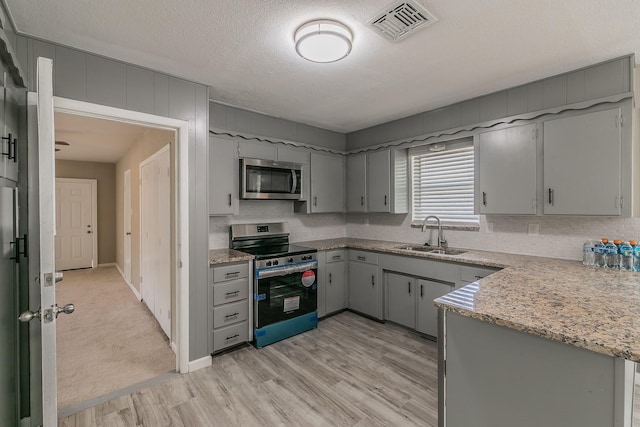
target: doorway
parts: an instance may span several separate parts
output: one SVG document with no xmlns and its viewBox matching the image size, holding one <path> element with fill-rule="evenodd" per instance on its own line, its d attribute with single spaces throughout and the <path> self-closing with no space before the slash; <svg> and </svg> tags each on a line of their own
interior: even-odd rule
<svg viewBox="0 0 640 427">
<path fill-rule="evenodd" d="M 56 178 L 56 234 L 55 238 L 56 270 L 64 270 L 97 267 L 97 180 L 91 179 Z"/>
<path fill-rule="evenodd" d="M 145 120 L 152 118 L 153 120 L 145 122 L 130 119 L 126 120 L 122 116 L 138 116 L 142 114 L 129 112 L 73 101 L 56 99 L 56 113 L 65 113 L 94 119 L 98 116 L 102 119 L 116 121 L 121 124 L 129 124 L 133 121 L 135 125 L 153 125 L 152 129 L 162 129 L 172 135 L 173 154 L 169 156 L 169 150 L 166 150 L 166 160 L 175 171 L 173 175 L 167 176 L 166 184 L 173 193 L 173 205 L 167 205 L 166 217 L 172 217 L 176 221 L 171 228 L 167 227 L 171 232 L 171 238 L 166 239 L 165 245 L 170 249 L 170 256 L 162 263 L 169 268 L 171 272 L 165 276 L 173 280 L 174 288 L 167 291 L 165 297 L 167 306 L 176 306 L 173 310 L 167 309 L 168 314 L 175 313 L 173 326 L 170 322 L 161 329 L 168 331 L 167 335 L 172 337 L 171 343 L 167 340 L 166 347 L 174 349 L 176 356 L 172 366 L 184 373 L 188 370 L 188 356 L 184 350 L 188 346 L 186 333 L 181 334 L 188 326 L 179 315 L 187 315 L 187 308 L 183 303 L 188 303 L 188 299 L 182 296 L 182 292 L 187 290 L 187 284 L 183 277 L 183 270 L 175 268 L 177 256 L 184 254 L 178 249 L 179 238 L 177 230 L 181 230 L 186 223 L 186 217 L 178 207 L 177 197 L 187 197 L 181 193 L 184 187 L 178 184 L 178 174 L 181 156 L 185 154 L 181 150 L 186 151 L 186 123 L 170 119 L 158 118 L 154 116 L 142 115 Z M 132 198 L 132 191 L 125 192 L 124 188 L 135 188 L 138 184 L 138 180 L 129 168 L 124 171 L 122 183 L 117 186 L 122 195 L 122 206 L 117 208 L 113 203 L 114 216 L 118 216 L 123 225 L 122 229 L 118 229 L 118 239 L 122 244 L 122 250 L 128 252 L 127 257 L 128 262 L 106 263 L 100 263 L 104 266 L 109 267 L 121 275 L 120 279 L 127 282 L 135 294 L 134 300 L 140 300 L 140 296 L 132 286 L 136 275 L 131 266 L 131 258 L 136 258 L 136 252 L 130 250 L 133 245 L 130 238 L 136 227 L 132 225 L 131 216 L 135 202 Z M 166 125 L 160 126 L 157 121 L 167 121 L 173 124 L 180 124 L 177 130 Z M 107 110 L 98 115 L 95 110 Z M 76 314 L 83 308 L 78 306 Z M 100 147 L 92 151 L 100 152 Z M 171 335 L 172 325 L 175 332 Z M 87 276 L 87 280 L 94 280 Z M 139 220 L 134 218 L 134 223 Z M 100 302 L 105 305 L 105 300 Z M 72 320 L 71 315 L 68 320 Z"/>
</svg>

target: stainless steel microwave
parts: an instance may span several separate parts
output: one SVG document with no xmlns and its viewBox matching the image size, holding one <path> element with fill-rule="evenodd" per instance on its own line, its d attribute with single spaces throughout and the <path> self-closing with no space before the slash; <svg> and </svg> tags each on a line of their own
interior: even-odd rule
<svg viewBox="0 0 640 427">
<path fill-rule="evenodd" d="M 292 200 L 303 200 L 303 176 L 304 166 L 300 164 L 257 159 L 242 158 L 240 161 L 241 180 L 240 193 L 240 199 L 269 199 Z"/>
</svg>

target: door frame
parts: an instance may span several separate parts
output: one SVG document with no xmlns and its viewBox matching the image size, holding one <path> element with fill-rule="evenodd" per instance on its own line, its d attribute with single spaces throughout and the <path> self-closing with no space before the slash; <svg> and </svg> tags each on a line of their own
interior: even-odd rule
<svg viewBox="0 0 640 427">
<path fill-rule="evenodd" d="M 92 240 L 92 268 L 98 268 L 98 234 L 97 211 L 97 179 L 64 178 L 60 178 L 56 177 L 56 183 L 60 182 L 77 183 L 91 183 L 92 199 L 91 201 L 92 205 L 92 229 L 93 233 Z"/>
<path fill-rule="evenodd" d="M 176 315 L 175 342 L 177 350 L 176 355 L 176 370 L 181 373 L 189 373 L 189 219 L 189 158 L 191 150 L 189 143 L 189 121 L 181 120 L 159 116 L 59 97 L 53 96 L 54 110 L 58 112 L 117 121 L 149 127 L 176 131 L 176 154 L 173 164 L 176 172 L 172 178 L 173 185 L 176 190 L 176 201 L 174 211 L 176 222 L 176 238 L 173 243 L 176 259 L 172 260 L 175 264 L 175 279 Z"/>
<path fill-rule="evenodd" d="M 131 224 L 132 214 L 131 203 L 132 199 L 131 188 L 131 170 L 130 168 L 123 171 L 123 243 L 123 256 L 124 262 L 122 275 L 130 288 L 139 300 L 141 299 L 140 294 L 131 283 L 131 264 L 132 260 L 131 245 Z M 129 266 L 127 270 L 127 253 L 126 249 L 128 243 L 129 248 L 128 255 L 129 261 L 128 259 Z"/>
<path fill-rule="evenodd" d="M 170 161 L 171 162 L 170 144 L 167 144 L 140 162 L 138 166 L 139 186 L 139 222 L 140 220 L 139 229 L 140 236 L 139 243 L 139 272 L 142 276 L 143 250 L 143 239 L 142 234 L 144 219 L 142 215 L 142 199 L 143 201 L 142 171 L 143 167 L 151 163 L 167 151 L 169 151 Z M 144 295 L 143 290 L 144 282 L 140 280 L 140 296 Z M 171 333 L 172 329 L 170 325 L 169 338 L 173 347 L 173 343 Z M 155 300 L 153 314 L 155 315 Z M 173 238 L 169 230 L 170 238 Z M 168 283 L 171 289 L 171 282 Z M 170 176 L 170 181 L 174 177 Z M 171 324 L 173 324 L 173 315 Z M 147 306 L 148 307 L 148 302 L 146 302 Z M 147 284 L 148 286 L 148 279 Z M 155 290 L 154 295 L 155 297 Z"/>
</svg>

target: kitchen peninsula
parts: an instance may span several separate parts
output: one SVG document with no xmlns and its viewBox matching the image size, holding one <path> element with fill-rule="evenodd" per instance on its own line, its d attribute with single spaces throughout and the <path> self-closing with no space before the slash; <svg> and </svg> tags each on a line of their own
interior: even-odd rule
<svg viewBox="0 0 640 427">
<path fill-rule="evenodd" d="M 440 425 L 449 427 L 468 426 L 486 427 L 539 426 L 578 427 L 631 426 L 635 361 L 640 361 L 640 273 L 589 268 L 575 261 L 470 250 L 458 255 L 439 255 L 401 249 L 402 243 L 346 238 L 299 243 L 322 250 L 346 248 L 500 268 L 498 272 L 437 299 L 435 303 L 440 309 L 440 353 Z"/>
</svg>

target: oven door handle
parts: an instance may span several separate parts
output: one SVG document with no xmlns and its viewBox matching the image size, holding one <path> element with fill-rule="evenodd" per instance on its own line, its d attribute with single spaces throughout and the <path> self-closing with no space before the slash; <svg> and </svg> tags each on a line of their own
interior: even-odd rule
<svg viewBox="0 0 640 427">
<path fill-rule="evenodd" d="M 313 261 L 286 266 L 266 268 L 267 269 L 261 269 L 256 271 L 256 275 L 257 279 L 260 279 L 272 277 L 278 277 L 285 276 L 296 273 L 300 273 L 312 269 L 317 269 L 318 265 L 317 259 Z"/>
</svg>

